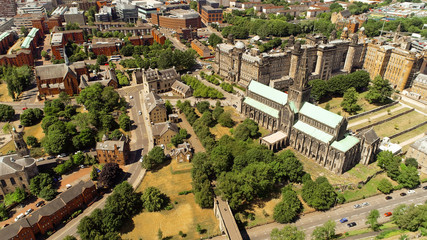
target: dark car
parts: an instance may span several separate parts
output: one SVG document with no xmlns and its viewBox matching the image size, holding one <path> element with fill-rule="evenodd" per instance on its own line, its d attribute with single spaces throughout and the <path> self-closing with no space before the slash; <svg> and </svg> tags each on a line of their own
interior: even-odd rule
<svg viewBox="0 0 427 240">
<path fill-rule="evenodd" d="M 424 186 L 423 189 L 426 190 L 427 190 L 427 186 Z"/>
<path fill-rule="evenodd" d="M 400 193 L 400 196 L 406 196 L 408 194 L 404 193 Z"/>
<path fill-rule="evenodd" d="M 45 204 L 45 202 L 44 201 L 40 201 L 36 203 L 36 207 L 44 206 Z"/>
<path fill-rule="evenodd" d="M 390 196 L 386 196 L 385 199 L 387 200 L 391 200 L 393 198 Z"/>
<path fill-rule="evenodd" d="M 348 223 L 347 226 L 349 227 L 353 227 L 357 225 L 355 222 L 350 222 L 352 223 Z"/>
</svg>

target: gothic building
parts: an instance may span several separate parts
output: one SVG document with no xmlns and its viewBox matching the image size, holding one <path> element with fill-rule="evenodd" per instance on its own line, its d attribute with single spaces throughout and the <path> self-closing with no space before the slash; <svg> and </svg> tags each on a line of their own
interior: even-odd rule
<svg viewBox="0 0 427 240">
<path fill-rule="evenodd" d="M 347 130 L 347 119 L 341 116 L 309 103 L 310 89 L 307 82 L 313 75 L 311 71 L 313 62 L 309 59 L 309 49 L 305 48 L 303 53 L 299 52 L 298 67 L 295 76 L 292 80 L 293 84 L 289 88 L 289 92 L 285 93 L 256 81 L 251 81 L 245 98 L 242 102 L 241 110 L 244 115 L 254 120 L 274 133 L 264 137 L 259 141 L 274 151 L 288 145 L 308 157 L 314 159 L 317 163 L 334 172 L 340 174 L 350 169 L 358 163 L 369 164 L 377 151 L 379 139 L 372 129 L 355 135 L 350 134 Z"/>
<path fill-rule="evenodd" d="M 233 45 L 230 38 L 228 43 L 218 44 L 215 59 L 216 64 L 214 70 L 229 81 L 247 87 L 252 80 L 265 84 L 280 90 L 287 90 L 292 84 L 292 79 L 296 76 L 299 60 L 301 57 L 302 49 L 307 49 L 307 56 L 311 64 L 308 70 L 310 73 L 310 79 L 322 79 L 326 80 L 337 74 L 349 73 L 355 69 L 362 67 L 364 56 L 364 43 L 359 43 L 359 36 L 354 33 L 350 39 L 348 36 L 348 32 L 344 31 L 343 39 L 335 39 L 335 33 L 333 33 L 329 43 L 325 37 L 317 35 L 307 37 L 307 44 L 303 45 L 298 41 L 295 42 L 293 35 L 290 37 L 286 48 L 282 50 L 274 50 L 268 53 L 260 53 L 257 48 L 246 49 L 244 43 L 239 41 Z"/>
</svg>

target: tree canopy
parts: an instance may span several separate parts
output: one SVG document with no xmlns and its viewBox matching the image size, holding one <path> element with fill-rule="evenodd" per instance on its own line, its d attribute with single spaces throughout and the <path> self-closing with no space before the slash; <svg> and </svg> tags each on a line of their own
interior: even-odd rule
<svg viewBox="0 0 427 240">
<path fill-rule="evenodd" d="M 149 151 L 147 155 L 145 155 L 143 159 L 142 166 L 148 170 L 150 170 L 154 168 L 165 161 L 166 159 L 166 155 L 165 157 L 164 150 L 159 146 L 155 146 L 154 148 Z"/>
<path fill-rule="evenodd" d="M 274 211 L 274 215 L 273 213 L 274 220 L 280 223 L 289 223 L 295 221 L 296 218 L 303 209 L 302 203 L 301 202 L 298 197 L 296 191 L 292 190 L 291 186 L 288 186 L 282 189 L 282 200 L 275 206 Z"/>
<path fill-rule="evenodd" d="M 13 117 L 15 115 L 15 111 L 12 106 L 7 105 L 3 104 L 0 104 L 0 121 L 10 121 Z"/>
<path fill-rule="evenodd" d="M 286 225 L 283 228 L 283 229 L 274 228 L 271 233 L 270 236 L 271 240 L 304 240 L 305 238 L 305 234 L 303 231 L 299 231 L 296 226 Z"/>
<path fill-rule="evenodd" d="M 386 104 L 389 100 L 389 98 L 393 92 L 393 89 L 388 80 L 384 79 L 380 76 L 376 76 L 369 88 L 369 92 L 365 97 L 368 102 L 371 103 Z"/>
<path fill-rule="evenodd" d="M 123 170 L 121 169 L 117 163 L 107 163 L 103 167 L 98 179 L 101 186 L 108 188 L 112 188 L 121 178 L 123 174 Z"/>
</svg>

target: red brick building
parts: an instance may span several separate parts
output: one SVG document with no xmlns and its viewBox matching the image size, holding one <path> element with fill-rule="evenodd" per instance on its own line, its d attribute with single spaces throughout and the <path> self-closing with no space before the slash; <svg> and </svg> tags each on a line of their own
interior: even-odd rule
<svg viewBox="0 0 427 240">
<path fill-rule="evenodd" d="M 186 40 L 192 40 L 197 39 L 197 29 L 187 28 L 182 28 L 184 29 L 180 29 L 176 30 L 175 37 L 179 40 L 183 39 Z"/>
<path fill-rule="evenodd" d="M 84 62 L 76 62 L 69 66 L 66 64 L 57 64 L 41 66 L 37 66 L 35 69 L 35 75 L 38 89 L 40 95 L 51 95 L 58 94 L 61 92 L 65 92 L 69 95 L 79 94 L 79 82 L 80 76 L 89 74 Z"/>
<path fill-rule="evenodd" d="M 114 43 L 94 43 L 96 44 L 92 44 L 89 48 L 95 55 L 101 55 L 110 56 L 115 55 L 117 54 L 119 50 L 117 45 Z"/>
<path fill-rule="evenodd" d="M 126 164 L 129 157 L 130 152 L 129 139 L 123 136 L 118 140 L 116 141 L 108 140 L 107 141 L 105 136 L 103 137 L 104 141 L 102 142 L 98 142 L 96 146 L 97 156 L 100 163 L 107 163 L 111 162 L 116 163 L 120 165 L 124 165 Z"/>
<path fill-rule="evenodd" d="M 47 27 L 50 31 L 51 30 L 55 27 L 62 27 L 62 20 L 60 16 L 59 15 L 55 15 L 51 17 L 46 21 L 47 25 Z"/>
<path fill-rule="evenodd" d="M 62 193 L 56 198 L 48 203 L 46 205 L 35 211 L 25 218 L 18 221 L 5 228 L 1 229 L 0 232 L 2 239 L 9 239 L 13 240 L 17 239 L 21 240 L 36 239 L 35 235 L 39 233 L 41 234 L 45 234 L 49 231 L 54 230 L 55 227 L 61 224 L 61 222 L 77 210 L 89 205 L 97 195 L 96 187 L 92 181 L 85 182 L 81 181 L 79 183 Z"/>
<path fill-rule="evenodd" d="M 166 37 L 159 31 L 156 29 L 152 29 L 152 31 L 151 32 L 153 37 L 156 42 L 162 45 L 164 45 L 165 41 L 166 41 Z"/>
<path fill-rule="evenodd" d="M 19 50 L 18 52 L 14 54 L 0 55 L 0 65 L 10 65 L 19 67 L 20 66 L 26 65 L 33 66 L 34 64 L 34 57 L 30 50 Z"/>
<path fill-rule="evenodd" d="M 7 31 L 0 34 L 0 54 L 6 54 L 9 48 L 17 41 L 18 37 L 15 31 Z"/>
<path fill-rule="evenodd" d="M 49 29 L 47 25 L 45 17 L 42 16 L 31 20 L 31 21 L 33 28 L 38 28 L 42 33 L 47 34 L 49 33 Z"/>
<path fill-rule="evenodd" d="M 151 45 L 154 43 L 154 37 L 151 35 L 145 35 L 141 36 L 137 36 L 129 37 L 129 41 L 133 44 L 131 45 L 142 45 L 146 46 Z"/>
<path fill-rule="evenodd" d="M 201 17 L 204 23 L 208 24 L 209 23 L 222 23 L 223 21 L 223 10 L 220 8 L 214 8 L 210 6 L 203 6 L 201 12 Z"/>
<path fill-rule="evenodd" d="M 201 28 L 201 19 L 200 15 L 196 12 L 192 10 L 174 9 L 167 12 L 159 13 L 152 13 L 151 16 L 152 16 L 151 20 L 153 24 L 163 27 L 172 29 L 189 28 Z"/>
<path fill-rule="evenodd" d="M 210 51 L 208 47 L 204 45 L 199 41 L 197 40 L 193 40 L 191 43 L 191 48 L 195 50 L 201 57 L 209 57 L 210 55 Z"/>
</svg>

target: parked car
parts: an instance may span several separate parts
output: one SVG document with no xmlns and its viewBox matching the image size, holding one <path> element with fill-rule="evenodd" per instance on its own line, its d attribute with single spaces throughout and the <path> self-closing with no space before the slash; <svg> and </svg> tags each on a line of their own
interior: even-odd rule
<svg viewBox="0 0 427 240">
<path fill-rule="evenodd" d="M 393 198 L 390 196 L 386 196 L 385 199 L 387 200 L 391 200 Z"/>
<path fill-rule="evenodd" d="M 400 196 L 406 196 L 406 193 L 400 193 Z"/>
<path fill-rule="evenodd" d="M 387 212 L 383 214 L 385 215 L 383 216 L 388 217 L 392 215 L 392 213 L 391 212 Z"/>
<path fill-rule="evenodd" d="M 28 107 L 23 107 L 22 110 L 26 110 L 27 108 Z"/>
<path fill-rule="evenodd" d="M 18 215 L 14 220 L 15 222 L 21 219 L 25 216 L 24 213 L 22 213 Z"/>
<path fill-rule="evenodd" d="M 363 207 L 359 204 L 355 204 L 354 207 L 355 209 Z"/>
<path fill-rule="evenodd" d="M 45 202 L 44 201 L 40 201 L 36 203 L 36 207 L 40 207 L 45 205 Z"/>
<path fill-rule="evenodd" d="M 339 220 L 341 224 L 342 223 L 348 222 L 348 219 L 347 218 L 343 218 Z"/>
<path fill-rule="evenodd" d="M 355 222 L 350 222 L 352 223 L 348 223 L 347 226 L 349 227 L 353 227 L 357 225 Z"/>
<path fill-rule="evenodd" d="M 47 158 L 48 160 L 56 158 L 53 156 L 48 156 Z"/>
<path fill-rule="evenodd" d="M 138 111 L 138 115 L 142 115 L 142 112 L 140 111 Z"/>
<path fill-rule="evenodd" d="M 66 184 L 66 188 L 68 189 L 72 187 L 72 185 L 70 184 Z"/>
<path fill-rule="evenodd" d="M 408 194 L 412 194 L 416 193 L 415 190 L 408 190 L 407 192 Z"/>
<path fill-rule="evenodd" d="M 426 190 L 427 190 L 427 186 L 424 186 L 423 189 Z"/>
<path fill-rule="evenodd" d="M 133 97 L 134 96 L 130 95 L 130 99 L 133 99 Z"/>
<path fill-rule="evenodd" d="M 44 160 L 44 158 L 38 158 L 37 161 L 39 162 Z"/>
<path fill-rule="evenodd" d="M 86 167 L 83 165 L 78 166 L 82 169 Z"/>
<path fill-rule="evenodd" d="M 139 162 L 143 162 L 144 157 L 142 155 L 139 161 Z"/>
<path fill-rule="evenodd" d="M 369 206 L 369 203 L 368 202 L 364 202 L 363 201 L 362 206 Z"/>
<path fill-rule="evenodd" d="M 18 125 L 18 128 L 22 128 L 22 125 Z"/>
<path fill-rule="evenodd" d="M 28 209 L 25 213 L 26 216 L 30 214 L 30 213 L 34 211 L 31 207 L 30 209 Z"/>
<path fill-rule="evenodd" d="M 61 157 L 65 157 L 68 156 L 64 153 L 61 153 L 60 156 Z"/>
</svg>

